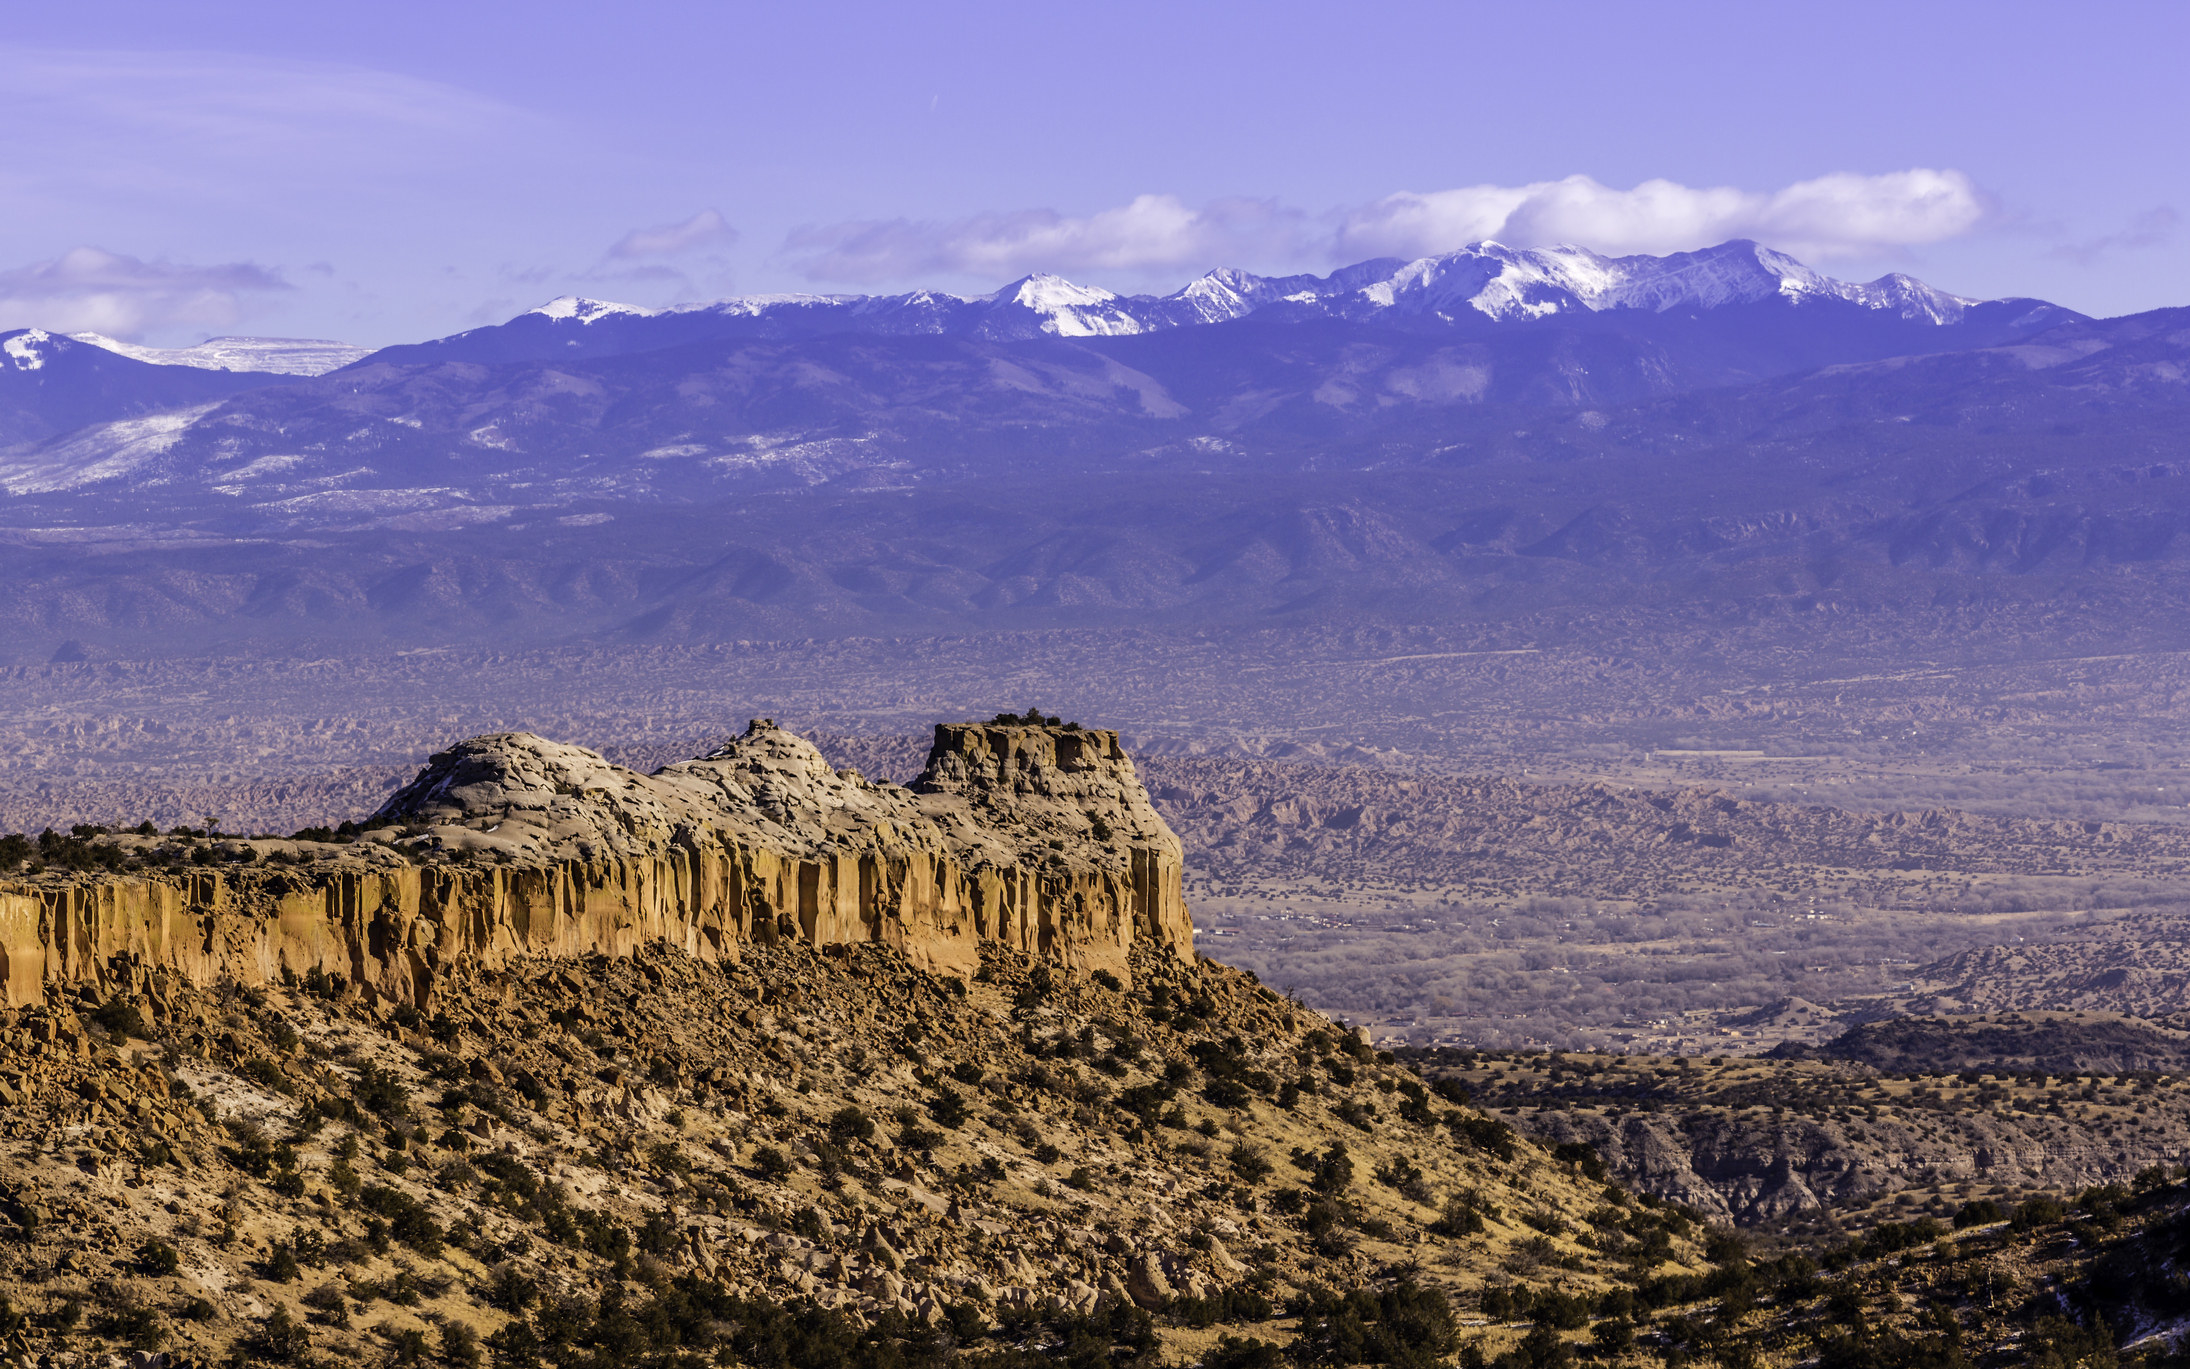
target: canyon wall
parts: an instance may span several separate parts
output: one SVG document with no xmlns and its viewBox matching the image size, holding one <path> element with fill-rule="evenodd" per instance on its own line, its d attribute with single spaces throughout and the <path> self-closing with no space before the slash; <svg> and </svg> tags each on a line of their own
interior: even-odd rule
<svg viewBox="0 0 2190 1369">
<path fill-rule="evenodd" d="M 372 994 L 425 1008 L 444 969 L 461 960 L 490 968 L 520 956 L 626 955 L 643 943 L 668 943 L 704 960 L 734 960 L 745 943 L 886 944 L 933 972 L 971 974 L 985 940 L 1077 969 L 1127 975 L 1130 950 L 1145 942 L 1191 960 L 1192 924 L 1180 893 L 1182 852 L 1111 732 L 1019 724 L 939 726 L 926 773 L 908 789 L 833 770 L 808 742 L 763 721 L 717 752 L 646 775 L 614 767 L 595 753 L 519 733 L 477 738 L 438 754 L 348 842 L 209 841 L 123 834 L 96 838 L 126 856 L 126 869 L 86 876 L 47 872 L 0 882 L 0 990 L 11 1005 L 42 1001 L 51 985 L 132 988 L 148 973 L 259 984 L 286 975 L 339 975 Z"/>
</svg>

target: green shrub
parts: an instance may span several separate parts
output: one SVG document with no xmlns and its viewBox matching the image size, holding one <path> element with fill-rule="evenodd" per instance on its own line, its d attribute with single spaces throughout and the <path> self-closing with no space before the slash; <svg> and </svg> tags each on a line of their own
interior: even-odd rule
<svg viewBox="0 0 2190 1369">
<path fill-rule="evenodd" d="M 373 1064 L 367 1063 L 359 1067 L 356 1081 L 352 1089 L 352 1097 L 359 1106 L 383 1116 L 400 1116 L 408 1112 L 409 1090 L 393 1073 Z"/>
<path fill-rule="evenodd" d="M 789 1177 L 792 1171 L 791 1162 L 780 1150 L 772 1146 L 761 1146 L 754 1152 L 752 1163 L 754 1173 L 762 1179 L 771 1182 L 780 1182 Z"/>
<path fill-rule="evenodd" d="M 350 1321 L 347 1301 L 341 1288 L 332 1280 L 317 1286 L 303 1295 L 301 1302 L 319 1314 L 319 1319 L 328 1325 L 338 1328 L 348 1328 Z"/>
<path fill-rule="evenodd" d="M 1409 1157 L 1399 1156 L 1378 1165 L 1374 1171 L 1375 1178 L 1385 1186 L 1393 1189 L 1411 1201 L 1425 1205 L 1432 1201 L 1432 1195 L 1423 1172 Z"/>
<path fill-rule="evenodd" d="M 245 1347 L 254 1358 L 281 1364 L 297 1363 L 308 1354 L 310 1343 L 309 1329 L 295 1319 L 286 1306 L 277 1304 L 273 1312 L 254 1334 L 246 1339 Z"/>
<path fill-rule="evenodd" d="M 1955 1229 L 1960 1230 L 2001 1221 L 2005 1215 L 1998 1203 L 1990 1199 L 1976 1199 L 1965 1203 L 1956 1211 L 1952 1223 Z"/>
<path fill-rule="evenodd" d="M 664 1141 L 653 1144 L 648 1151 L 648 1159 L 657 1169 L 689 1178 L 693 1169 L 692 1163 L 681 1147 L 672 1142 Z"/>
<path fill-rule="evenodd" d="M 1225 1334 L 1220 1336 L 1217 1345 L 1202 1357 L 1201 1369 L 1281 1369 L 1290 1362 L 1278 1345 L 1255 1338 L 1241 1338 Z"/>
<path fill-rule="evenodd" d="M 382 1333 L 389 1345 L 389 1364 L 396 1366 L 417 1366 L 425 1363 L 427 1356 L 427 1339 L 424 1330 L 416 1328 L 391 1328 L 383 1326 Z"/>
<path fill-rule="evenodd" d="M 135 1003 L 118 995 L 111 997 L 90 1015 L 92 1021 L 108 1032 L 117 1045 L 125 1038 L 145 1038 L 151 1033 Z M 0 867 L 9 863 L 0 856 Z"/>
<path fill-rule="evenodd" d="M 1514 1133 L 1506 1124 L 1488 1117 L 1463 1113 L 1456 1110 L 1446 1114 L 1445 1121 L 1457 1140 L 1501 1160 L 1511 1161 L 1516 1153 Z"/>
<path fill-rule="evenodd" d="M 164 1241 L 154 1238 L 146 1241 L 137 1248 L 135 1260 L 136 1267 L 140 1273 L 149 1277 L 171 1276 L 179 1271 L 181 1264 L 180 1255 L 173 1246 Z"/>
<path fill-rule="evenodd" d="M 1251 1100 L 1251 1093 L 1247 1086 L 1237 1078 L 1223 1077 L 1211 1077 L 1205 1083 L 1202 1091 L 1204 1097 L 1212 1106 L 1229 1111 L 1246 1107 Z"/>
<path fill-rule="evenodd" d="M 2049 1195 L 2038 1195 L 2015 1207 L 2010 1219 L 2011 1228 L 2018 1232 L 2061 1222 L 2067 1215 L 2066 1206 L 2058 1199 Z"/>
<path fill-rule="evenodd" d="M 1334 1141 L 1320 1154 L 1297 1147 L 1291 1153 L 1291 1162 L 1309 1176 L 1309 1187 L 1321 1194 L 1336 1195 L 1344 1192 L 1353 1179 L 1353 1166 L 1344 1142 Z"/>
<path fill-rule="evenodd" d="M 1607 1175 L 1607 1166 L 1596 1148 L 1589 1143 L 1576 1141 L 1558 1144 L 1553 1149 L 1553 1158 L 1557 1161 L 1576 1165 L 1586 1177 L 1596 1182 L 1602 1183 Z"/>
<path fill-rule="evenodd" d="M 1482 1233 L 1485 1226 L 1482 1214 L 1461 1196 L 1447 1198 L 1440 1216 L 1432 1225 L 1432 1231 L 1448 1237 L 1457 1237 Z"/>
<path fill-rule="evenodd" d="M 361 1190 L 359 1201 L 363 1208 L 386 1219 L 390 1236 L 429 1257 L 440 1255 L 446 1236 L 421 1202 L 398 1190 L 382 1185 L 367 1185 Z"/>
<path fill-rule="evenodd" d="M 876 1128 L 872 1119 L 859 1107 L 848 1104 L 833 1114 L 829 1120 L 827 1130 L 830 1137 L 840 1144 L 869 1140 L 874 1136 Z"/>
<path fill-rule="evenodd" d="M 1358 1288 L 1342 1293 L 1317 1288 L 1306 1291 L 1289 1309 L 1301 1319 L 1292 1357 L 1301 1364 L 1360 1364 L 1425 1365 L 1435 1363 L 1458 1348 L 1458 1323 L 1443 1292 L 1416 1283 L 1410 1276 L 1378 1289 Z"/>
<path fill-rule="evenodd" d="M 964 1124 L 969 1114 L 963 1096 L 951 1089 L 939 1089 L 928 1105 L 929 1115 L 940 1125 L 947 1129 L 956 1129 Z"/>
<path fill-rule="evenodd" d="M 1359 1101 L 1350 1098 L 1341 1101 L 1333 1109 L 1334 1115 L 1355 1128 L 1365 1131 L 1371 1131 L 1377 1114 L 1373 1108 Z"/>
<path fill-rule="evenodd" d="M 1536 1323 L 1560 1330 L 1577 1330 L 1589 1324 L 1593 1308 L 1588 1299 L 1554 1288 L 1540 1290 L 1536 1294 L 1529 1315 Z"/>
<path fill-rule="evenodd" d="M 1258 1184 L 1269 1176 L 1274 1168 L 1260 1148 L 1242 1142 L 1234 1145 L 1228 1153 L 1227 1160 L 1231 1170 L 1247 1184 Z"/>
<path fill-rule="evenodd" d="M 275 1244 L 263 1266 L 263 1277 L 271 1282 L 284 1283 L 296 1282 L 301 1276 L 301 1270 L 293 1248 L 286 1244 Z"/>
<path fill-rule="evenodd" d="M 280 1071 L 280 1066 L 262 1056 L 254 1056 L 237 1067 L 237 1072 L 269 1093 L 296 1093 L 296 1084 L 289 1083 L 289 1076 Z"/>
<path fill-rule="evenodd" d="M 1252 1288 L 1238 1287 L 1222 1290 L 1210 1297 L 1197 1299 L 1181 1297 L 1172 1299 L 1163 1309 L 1167 1316 L 1190 1327 L 1205 1328 L 1214 1325 L 1269 1321 L 1275 1311 L 1266 1296 Z"/>
<path fill-rule="evenodd" d="M 131 1348 L 147 1351 L 159 1342 L 164 1321 L 158 1312 L 140 1302 L 127 1292 L 117 1290 L 111 1292 L 93 1320 L 93 1327 L 98 1333 Z"/>
<path fill-rule="evenodd" d="M 929 1151 L 941 1145 L 947 1139 L 942 1132 L 922 1127 L 914 1123 L 908 1122 L 902 1126 L 897 1139 L 900 1148 L 913 1151 Z"/>
</svg>

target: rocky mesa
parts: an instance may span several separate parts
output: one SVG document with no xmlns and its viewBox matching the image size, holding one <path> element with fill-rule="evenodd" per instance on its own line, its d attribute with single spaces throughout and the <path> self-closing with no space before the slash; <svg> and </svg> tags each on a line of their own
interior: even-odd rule
<svg viewBox="0 0 2190 1369">
<path fill-rule="evenodd" d="M 711 754 L 642 775 L 591 752 L 519 732 L 473 738 L 438 754 L 350 837 L 225 840 L 149 832 L 97 836 L 94 856 L 0 883 L 0 983 L 10 1004 L 41 1002 L 49 984 L 128 988 L 148 970 L 172 970 L 193 984 L 254 983 L 317 972 L 421 1009 L 430 1006 L 437 981 L 459 959 L 490 967 L 520 956 L 626 955 L 643 943 L 667 943 L 706 961 L 736 961 L 743 947 L 797 940 L 813 947 L 873 943 L 900 951 L 919 967 L 963 976 L 978 969 L 980 943 L 996 943 L 1069 968 L 1130 975 L 1130 951 L 1144 944 L 1190 959 L 1192 927 L 1181 893 L 1182 846 L 1154 808 L 1114 732 L 1019 720 L 938 725 L 925 773 L 905 787 L 834 769 L 811 743 L 763 719 Z"/>
</svg>

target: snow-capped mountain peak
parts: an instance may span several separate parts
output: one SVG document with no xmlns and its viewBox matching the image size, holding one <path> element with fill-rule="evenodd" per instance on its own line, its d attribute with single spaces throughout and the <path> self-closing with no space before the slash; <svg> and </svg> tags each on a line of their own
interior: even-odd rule
<svg viewBox="0 0 2190 1369">
<path fill-rule="evenodd" d="M 1612 257 L 1578 246 L 1515 247 L 1488 240 L 1422 259 L 1371 259 L 1321 275 L 1265 276 L 1234 268 L 1215 268 L 1166 295 L 1123 295 L 1047 273 L 1033 273 L 989 293 L 968 297 L 928 289 L 889 295 L 761 294 L 653 308 L 565 295 L 531 310 L 522 336 L 492 327 L 429 344 L 440 356 L 460 340 L 497 359 L 514 359 L 546 347 L 561 356 L 590 355 L 716 340 L 809 337 L 832 333 L 954 337 L 995 341 L 1048 337 L 1115 337 L 1257 319 L 1278 325 L 1327 320 L 1470 326 L 1616 311 L 1705 313 L 1726 308 L 1850 308 L 1915 324 L 1956 324 L 1976 303 L 1895 274 L 1865 284 L 1836 280 L 1755 241 L 1735 240 L 1692 252 Z"/>
<path fill-rule="evenodd" d="M 661 311 L 643 307 L 576 296 L 560 296 L 527 312 L 556 320 L 574 320 L 582 324 L 589 324 L 612 316 L 653 317 Z"/>
<path fill-rule="evenodd" d="M 1107 304 L 1119 298 L 1114 293 L 1099 287 L 1082 286 L 1049 273 L 1035 273 L 1004 287 L 989 297 L 993 300 L 1014 302 L 1041 312 L 1051 312 L 1061 309 Z"/>
<path fill-rule="evenodd" d="M 1462 306 L 1499 320 L 1537 318 L 1564 311 L 1714 309 L 1778 298 L 1791 304 L 1826 298 L 1933 323 L 1952 322 L 1977 301 L 1957 297 L 1899 274 L 1862 285 L 1829 278 L 1787 255 L 1746 240 L 1734 240 L 1707 249 L 1664 256 L 1607 257 L 1573 245 L 1518 249 L 1489 241 L 1406 263 L 1348 292 L 1368 310 L 1453 317 Z M 1318 297 L 1329 300 L 1341 293 L 1333 290 Z"/>
<path fill-rule="evenodd" d="M 993 304 L 1028 309 L 1041 317 L 1040 330 L 1060 336 L 1122 335 L 1147 331 L 1148 324 L 1125 306 L 1128 301 L 1106 289 L 1080 285 L 1048 273 L 1035 273 L 1006 286 L 987 298 Z"/>
<path fill-rule="evenodd" d="M 1191 321 L 1216 322 L 1243 317 L 1257 309 L 1286 298 L 1286 285 L 1296 283 L 1299 277 L 1282 281 L 1231 268 L 1217 268 L 1205 274 L 1165 299 L 1177 303 Z"/>
<path fill-rule="evenodd" d="M 1367 284 L 1353 293 L 1373 310 L 1389 309 L 1401 314 L 1431 314 L 1451 318 L 1464 307 L 1498 320 L 1538 318 L 1566 310 L 1595 308 L 1591 301 L 1602 295 L 1611 278 L 1608 261 L 1583 249 L 1568 247 L 1516 250 L 1490 240 L 1454 252 L 1404 263 L 1385 279 Z"/>
</svg>

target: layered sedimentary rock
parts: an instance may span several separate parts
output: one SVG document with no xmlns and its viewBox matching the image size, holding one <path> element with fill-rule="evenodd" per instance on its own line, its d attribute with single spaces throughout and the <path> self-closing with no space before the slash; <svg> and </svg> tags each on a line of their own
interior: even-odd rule
<svg viewBox="0 0 2190 1369">
<path fill-rule="evenodd" d="M 371 992 L 426 1006 L 439 973 L 457 957 L 492 965 L 520 955 L 625 955 L 643 943 L 667 942 L 705 960 L 735 960 L 743 943 L 885 944 L 930 970 L 967 974 L 978 965 L 978 943 L 991 940 L 1067 966 L 1126 975 L 1129 950 L 1142 942 L 1191 959 L 1191 923 L 1180 893 L 1182 852 L 1111 732 L 1021 725 L 939 725 L 925 774 L 908 789 L 833 770 L 811 744 L 764 720 L 715 753 L 642 776 L 586 750 L 519 733 L 474 738 L 439 754 L 371 818 L 358 842 L 223 842 L 217 864 L 182 871 L 37 878 L 0 883 L 0 982 L 10 1003 L 41 1000 L 49 983 L 130 982 L 151 971 L 203 982 L 337 974 Z M 154 866 L 177 853 L 166 837 L 102 838 Z"/>
</svg>

